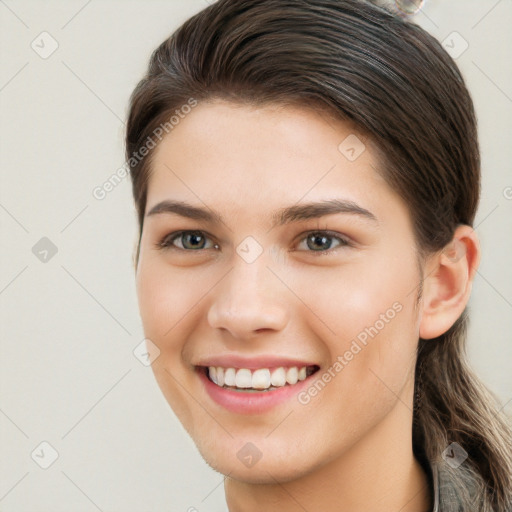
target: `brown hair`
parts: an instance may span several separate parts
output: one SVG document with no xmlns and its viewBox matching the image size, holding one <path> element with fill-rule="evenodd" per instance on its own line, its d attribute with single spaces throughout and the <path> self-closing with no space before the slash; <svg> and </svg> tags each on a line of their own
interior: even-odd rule
<svg viewBox="0 0 512 512">
<path fill-rule="evenodd" d="M 480 184 L 480 159 L 474 106 L 458 67 L 435 38 L 413 23 L 367 0 L 220 0 L 190 18 L 152 53 L 148 71 L 131 96 L 126 136 L 126 155 L 129 160 L 172 114 L 190 101 L 226 100 L 258 106 L 268 104 L 294 104 L 321 109 L 353 125 L 370 138 L 380 155 L 380 174 L 409 204 L 420 256 L 441 250 L 451 241 L 456 226 L 463 224 L 472 225 L 478 204 Z M 467 510 L 502 511 L 512 504 L 512 457 L 510 453 L 512 435 L 504 414 L 498 410 L 496 397 L 483 386 L 467 365 L 465 351 L 467 317 L 465 312 L 450 330 L 435 340 L 419 340 L 415 382 L 416 394 L 413 421 L 413 448 L 416 456 L 440 465 Z M 152 153 L 131 166 L 131 177 L 141 233 L 142 229 Z M 456 471 L 442 461 L 441 453 L 452 442 L 457 442 L 470 456 Z"/>
</svg>

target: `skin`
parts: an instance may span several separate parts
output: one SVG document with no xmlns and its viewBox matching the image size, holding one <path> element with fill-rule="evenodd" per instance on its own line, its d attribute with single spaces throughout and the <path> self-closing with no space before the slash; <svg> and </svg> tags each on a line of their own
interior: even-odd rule
<svg viewBox="0 0 512 512">
<path fill-rule="evenodd" d="M 164 199 L 182 200 L 220 213 L 223 223 L 211 223 L 165 213 L 145 217 L 136 276 L 139 305 L 145 334 L 161 351 L 152 366 L 158 385 L 209 466 L 226 475 L 226 497 L 230 512 L 319 510 L 336 511 L 424 512 L 432 508 L 426 476 L 412 454 L 412 414 L 415 353 L 419 337 L 432 338 L 447 330 L 464 310 L 479 257 L 478 241 L 472 229 L 462 225 L 454 234 L 455 253 L 439 252 L 422 262 L 424 275 L 423 295 L 418 304 L 418 285 L 421 278 L 409 209 L 376 171 L 379 165 L 370 141 L 342 122 L 305 108 L 269 106 L 256 108 L 219 101 L 199 104 L 162 141 L 155 150 L 145 212 Z M 353 339 L 398 303 L 401 310 L 305 405 L 295 398 L 261 415 L 234 414 L 211 400 L 193 368 L 197 361 L 216 354 L 279 355 L 313 362 L 320 366 L 319 377 L 350 348 Z M 286 206 L 336 198 L 352 201 L 374 214 L 376 222 L 355 214 L 339 213 L 271 228 L 273 212 Z M 176 238 L 174 249 L 157 248 L 162 238 L 182 230 L 201 230 L 206 238 L 204 249 L 182 249 L 190 239 Z M 349 161 L 337 146 L 350 134 L 356 134 L 367 147 L 355 161 Z M 235 249 L 249 235 L 260 244 L 264 252 L 251 264 L 240 257 Z M 255 465 L 246 468 L 236 454 L 249 441 L 263 454 Z M 326 229 L 350 241 L 346 246 L 333 236 L 316 248 L 307 244 L 308 233 Z"/>
</svg>

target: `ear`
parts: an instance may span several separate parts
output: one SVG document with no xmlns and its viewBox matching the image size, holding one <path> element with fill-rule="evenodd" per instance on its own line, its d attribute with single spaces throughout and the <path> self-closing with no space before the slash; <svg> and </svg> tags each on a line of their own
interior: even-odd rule
<svg viewBox="0 0 512 512">
<path fill-rule="evenodd" d="M 428 258 L 425 270 L 426 277 L 423 284 L 423 291 L 419 334 L 421 338 L 426 339 L 436 338 L 447 331 L 461 315 L 468 302 L 474 277 L 479 264 L 481 254 L 477 235 L 471 226 L 461 225 L 456 229 L 451 242 L 441 251 Z"/>
</svg>

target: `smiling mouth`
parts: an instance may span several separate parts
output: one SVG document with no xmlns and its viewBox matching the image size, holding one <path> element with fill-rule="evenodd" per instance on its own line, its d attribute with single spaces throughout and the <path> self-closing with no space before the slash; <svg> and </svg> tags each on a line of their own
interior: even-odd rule
<svg viewBox="0 0 512 512">
<path fill-rule="evenodd" d="M 209 366 L 198 367 L 205 374 L 209 381 L 221 388 L 246 393 L 268 392 L 295 385 L 309 377 L 319 370 L 319 366 L 315 365 L 298 367 L 299 366 L 288 367 L 264 368 L 253 370 L 242 368 L 228 368 Z"/>
</svg>

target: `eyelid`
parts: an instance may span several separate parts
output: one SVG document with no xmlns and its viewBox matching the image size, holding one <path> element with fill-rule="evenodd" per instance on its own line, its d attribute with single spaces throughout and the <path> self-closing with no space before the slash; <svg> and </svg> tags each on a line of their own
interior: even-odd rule
<svg viewBox="0 0 512 512">
<path fill-rule="evenodd" d="M 336 247 L 320 251 L 293 249 L 292 252 L 303 252 L 312 254 L 316 256 L 321 255 L 329 255 L 335 253 L 337 249 L 355 246 L 350 238 L 344 234 L 325 229 L 314 229 L 303 232 L 296 238 L 295 246 L 307 239 L 307 237 L 313 234 L 320 234 L 330 238 L 339 240 L 340 244 Z M 201 253 L 207 249 L 183 249 L 174 245 L 172 243 L 182 235 L 188 233 L 199 233 L 205 236 L 205 238 L 212 240 L 214 244 L 213 249 L 218 248 L 218 244 L 212 236 L 207 232 L 203 230 L 199 230 L 189 229 L 168 233 L 158 241 L 155 245 L 158 250 L 172 250 L 191 253 Z"/>
</svg>

